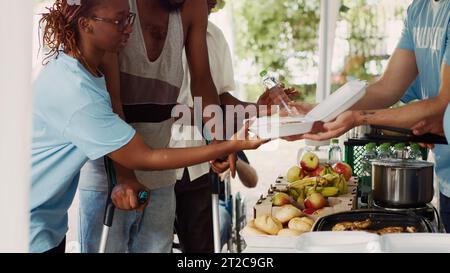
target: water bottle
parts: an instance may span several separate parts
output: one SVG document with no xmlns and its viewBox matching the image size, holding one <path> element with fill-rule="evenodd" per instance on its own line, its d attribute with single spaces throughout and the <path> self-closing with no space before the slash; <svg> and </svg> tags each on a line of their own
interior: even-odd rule
<svg viewBox="0 0 450 273">
<path fill-rule="evenodd" d="M 365 146 L 365 150 L 362 156 L 361 161 L 361 177 L 360 186 L 361 202 L 368 204 L 370 195 L 372 188 L 372 161 L 377 158 L 376 147 L 376 143 L 370 143 Z"/>
<path fill-rule="evenodd" d="M 408 155 L 405 143 L 399 143 L 394 146 L 394 158 L 399 159 L 408 159 Z"/>
<path fill-rule="evenodd" d="M 384 143 L 379 146 L 378 159 L 383 160 L 384 160 L 392 158 L 392 154 L 390 149 L 391 145 L 390 143 Z"/>
<path fill-rule="evenodd" d="M 329 147 L 328 160 L 329 162 L 332 166 L 337 163 L 343 161 L 342 158 L 342 151 L 340 146 L 339 145 L 339 140 L 337 139 L 332 139 L 330 149 Z"/>
<path fill-rule="evenodd" d="M 409 153 L 408 158 L 414 160 L 421 160 L 423 159 L 419 144 L 414 143 L 410 145 L 410 149 Z"/>
<path fill-rule="evenodd" d="M 279 82 L 274 74 L 265 70 L 264 70 L 259 74 L 262 78 L 262 82 L 265 87 L 269 90 L 277 86 L 279 86 Z M 279 96 L 280 105 L 279 106 L 285 109 L 287 112 L 289 116 L 293 117 L 298 115 L 293 110 L 289 108 L 288 103 L 289 105 L 289 101 L 286 101 L 282 96 L 278 94 L 274 94 L 275 96 Z"/>
<path fill-rule="evenodd" d="M 277 79 L 273 73 L 269 73 L 268 71 L 264 70 L 260 73 L 260 75 L 262 78 L 263 84 L 267 89 L 271 89 L 275 87 L 279 84 L 277 80 Z"/>
</svg>

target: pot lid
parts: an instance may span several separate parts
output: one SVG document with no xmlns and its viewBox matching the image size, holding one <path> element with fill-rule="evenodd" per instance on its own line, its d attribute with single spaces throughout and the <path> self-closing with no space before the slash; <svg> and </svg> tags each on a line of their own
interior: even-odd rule
<svg viewBox="0 0 450 273">
<path fill-rule="evenodd" d="M 401 159 L 387 159 L 383 160 L 378 160 L 372 161 L 372 165 L 379 166 L 395 168 L 408 168 L 412 169 L 423 168 L 434 167 L 434 164 L 430 162 L 425 161 Z"/>
</svg>

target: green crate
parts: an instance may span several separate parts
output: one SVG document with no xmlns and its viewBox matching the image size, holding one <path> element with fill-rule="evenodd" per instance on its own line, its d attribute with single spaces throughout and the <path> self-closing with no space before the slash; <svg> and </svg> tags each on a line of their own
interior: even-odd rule
<svg viewBox="0 0 450 273">
<path fill-rule="evenodd" d="M 351 166 L 353 170 L 354 176 L 361 177 L 362 173 L 362 167 L 361 160 L 365 150 L 365 145 L 372 142 L 377 144 L 377 152 L 381 144 L 385 143 L 385 141 L 380 142 L 362 139 L 350 139 L 344 143 L 345 148 L 344 151 L 344 161 Z M 428 160 L 428 149 L 422 147 L 421 151 L 423 160 Z M 395 149 L 391 146 L 391 153 Z M 391 142 L 392 146 L 393 145 L 397 144 Z"/>
</svg>

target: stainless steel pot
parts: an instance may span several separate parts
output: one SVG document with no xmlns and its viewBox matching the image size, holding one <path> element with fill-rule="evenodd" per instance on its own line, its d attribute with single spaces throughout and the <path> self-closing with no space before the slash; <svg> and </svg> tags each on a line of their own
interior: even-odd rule
<svg viewBox="0 0 450 273">
<path fill-rule="evenodd" d="M 433 181 L 434 173 L 434 164 L 423 161 L 401 160 L 385 160 L 381 161 L 376 161 L 372 162 L 372 180 L 373 200 L 379 205 L 395 208 L 414 208 L 423 206 L 432 201 L 434 193 Z"/>
</svg>

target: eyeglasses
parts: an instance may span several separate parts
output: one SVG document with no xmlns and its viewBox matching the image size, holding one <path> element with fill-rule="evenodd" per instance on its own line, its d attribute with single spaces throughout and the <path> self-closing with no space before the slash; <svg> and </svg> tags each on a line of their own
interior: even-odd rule
<svg viewBox="0 0 450 273">
<path fill-rule="evenodd" d="M 111 19 L 101 18 L 94 16 L 91 17 L 91 19 L 98 21 L 112 24 L 116 25 L 119 32 L 123 32 L 128 26 L 132 26 L 134 24 L 136 16 L 136 13 L 130 13 L 125 19 L 121 20 L 115 20 Z"/>
</svg>

